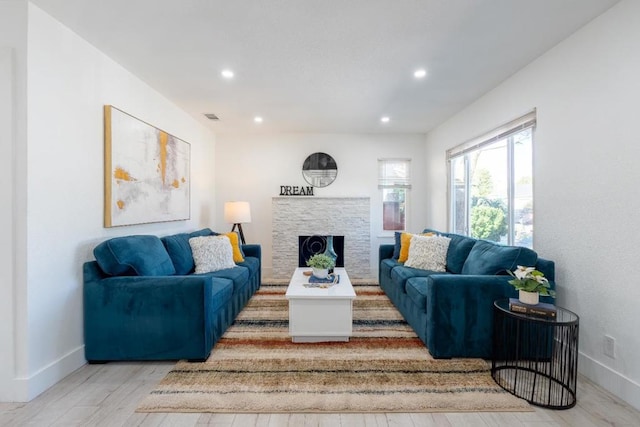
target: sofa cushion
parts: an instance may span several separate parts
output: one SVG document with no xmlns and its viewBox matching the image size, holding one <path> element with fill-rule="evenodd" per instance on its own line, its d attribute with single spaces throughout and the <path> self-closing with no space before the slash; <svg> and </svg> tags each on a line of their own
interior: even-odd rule
<svg viewBox="0 0 640 427">
<path fill-rule="evenodd" d="M 428 270 L 418 269 L 407 267 L 402 265 L 392 269 L 391 273 L 391 277 L 394 283 L 400 288 L 403 293 L 406 293 L 406 288 L 405 290 L 407 280 L 408 280 L 414 277 L 427 277 L 433 274 L 443 274 L 438 272 Z"/>
<path fill-rule="evenodd" d="M 174 265 L 177 275 L 185 275 L 193 273 L 195 266 L 191 248 L 189 244 L 189 239 L 195 237 L 215 235 L 216 233 L 207 228 L 189 233 L 181 233 L 163 237 L 161 240 L 165 247 Z"/>
<path fill-rule="evenodd" d="M 461 274 L 464 263 L 477 240 L 477 239 L 467 236 L 451 233 L 443 233 L 433 229 L 425 228 L 422 233 L 433 233 L 448 237 L 451 239 L 447 256 L 447 272 L 457 274 Z"/>
<path fill-rule="evenodd" d="M 421 312 L 426 313 L 427 303 L 427 280 L 420 278 L 412 278 L 407 281 L 406 286 L 406 291 L 407 295 L 420 310 Z"/>
<path fill-rule="evenodd" d="M 422 269 L 441 272 L 446 272 L 447 253 L 449 246 L 450 238 L 442 236 L 420 236 L 416 235 L 411 238 L 408 258 L 404 266 Z"/>
<path fill-rule="evenodd" d="M 98 245 L 93 251 L 99 266 L 105 273 L 113 276 L 126 275 L 151 276 L 162 276 L 175 274 L 175 268 L 164 246 L 157 236 L 147 235 L 133 235 L 122 237 L 112 238 Z"/>
<path fill-rule="evenodd" d="M 236 294 L 245 287 L 249 285 L 249 268 L 244 267 L 240 266 L 236 266 L 235 268 L 229 268 L 207 273 L 206 274 L 212 277 L 230 279 L 233 283 L 233 293 Z"/>
<path fill-rule="evenodd" d="M 393 259 L 383 259 L 380 264 L 380 270 L 381 274 L 385 277 L 391 277 L 391 272 L 394 267 L 400 266 L 404 265 Z"/>
<path fill-rule="evenodd" d="M 537 261 L 537 253 L 530 249 L 524 247 L 512 246 L 506 246 L 483 240 L 478 240 L 474 245 L 469 254 L 462 269 L 462 274 L 467 275 L 489 275 L 506 274 L 507 271 L 513 271 L 518 265 L 527 266 L 535 266 Z"/>
<path fill-rule="evenodd" d="M 227 236 L 201 236 L 188 239 L 191 247 L 195 265 L 195 273 L 206 273 L 235 267 L 236 265 L 233 259 L 233 251 L 230 240 Z"/>
<path fill-rule="evenodd" d="M 258 258 L 245 256 L 243 262 L 237 264 L 238 266 L 242 266 L 248 268 L 250 275 L 252 276 L 257 273 L 260 267 L 260 261 Z"/>
<path fill-rule="evenodd" d="M 444 234 L 451 239 L 448 250 L 447 257 L 447 271 L 456 274 L 461 274 L 465 262 L 470 252 L 477 241 L 476 239 L 466 236 L 450 233 Z"/>
<path fill-rule="evenodd" d="M 223 278 L 216 278 L 212 280 L 212 297 L 211 310 L 215 313 L 228 304 L 232 298 L 234 288 L 232 280 Z"/>
</svg>

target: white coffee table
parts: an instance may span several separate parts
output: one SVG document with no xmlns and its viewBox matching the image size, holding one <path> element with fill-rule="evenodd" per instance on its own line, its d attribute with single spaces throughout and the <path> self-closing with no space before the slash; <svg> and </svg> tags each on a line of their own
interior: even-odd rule
<svg viewBox="0 0 640 427">
<path fill-rule="evenodd" d="M 311 270 L 308 268 L 297 268 L 294 273 L 287 289 L 286 296 L 289 302 L 289 333 L 292 337 L 293 342 L 347 341 L 352 334 L 352 303 L 356 296 L 354 289 L 344 268 L 335 268 L 334 273 L 340 276 L 339 283 L 326 288 L 308 287 L 303 286 L 309 283 L 309 276 L 305 276 L 303 272 Z"/>
</svg>

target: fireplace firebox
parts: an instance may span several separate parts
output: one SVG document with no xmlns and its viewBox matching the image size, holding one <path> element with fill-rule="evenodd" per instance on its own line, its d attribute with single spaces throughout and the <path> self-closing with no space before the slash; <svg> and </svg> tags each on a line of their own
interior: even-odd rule
<svg viewBox="0 0 640 427">
<path fill-rule="evenodd" d="M 323 253 L 326 249 L 328 236 L 314 235 L 310 236 L 298 236 L 298 267 L 306 267 L 306 261 L 313 255 L 317 253 Z M 336 267 L 344 267 L 344 236 L 333 236 L 333 244 L 334 250 L 337 255 L 336 263 Z"/>
</svg>

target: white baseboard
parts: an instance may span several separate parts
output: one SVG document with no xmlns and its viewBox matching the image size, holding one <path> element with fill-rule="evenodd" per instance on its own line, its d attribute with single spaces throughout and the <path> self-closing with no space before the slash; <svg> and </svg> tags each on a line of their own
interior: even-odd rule
<svg viewBox="0 0 640 427">
<path fill-rule="evenodd" d="M 623 400 L 636 409 L 640 411 L 640 384 L 627 377 L 596 360 L 580 352 L 578 365 L 580 373 L 596 384 Z"/>
<path fill-rule="evenodd" d="M 82 366 L 87 363 L 84 357 L 84 345 L 75 349 L 26 378 L 16 378 L 12 380 L 11 390 L 10 395 L 2 396 L 2 401 L 19 402 L 26 402 L 30 401 L 45 391 Z"/>
</svg>

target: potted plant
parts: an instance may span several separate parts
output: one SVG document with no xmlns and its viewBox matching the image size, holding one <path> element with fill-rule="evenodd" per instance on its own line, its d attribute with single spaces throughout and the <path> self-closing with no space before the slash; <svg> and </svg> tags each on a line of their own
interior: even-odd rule
<svg viewBox="0 0 640 427">
<path fill-rule="evenodd" d="M 545 278 L 543 273 L 532 267 L 517 266 L 516 270 L 507 272 L 515 279 L 509 281 L 508 283 L 514 286 L 519 292 L 519 299 L 522 303 L 534 305 L 539 303 L 539 295 L 550 296 L 555 298 L 555 291 L 551 289 L 547 278 Z"/>
<path fill-rule="evenodd" d="M 318 278 L 324 279 L 324 278 L 328 277 L 328 270 L 335 267 L 335 261 L 330 257 L 322 253 L 317 253 L 310 257 L 306 262 L 307 266 L 311 267 L 313 270 L 313 275 Z"/>
</svg>

